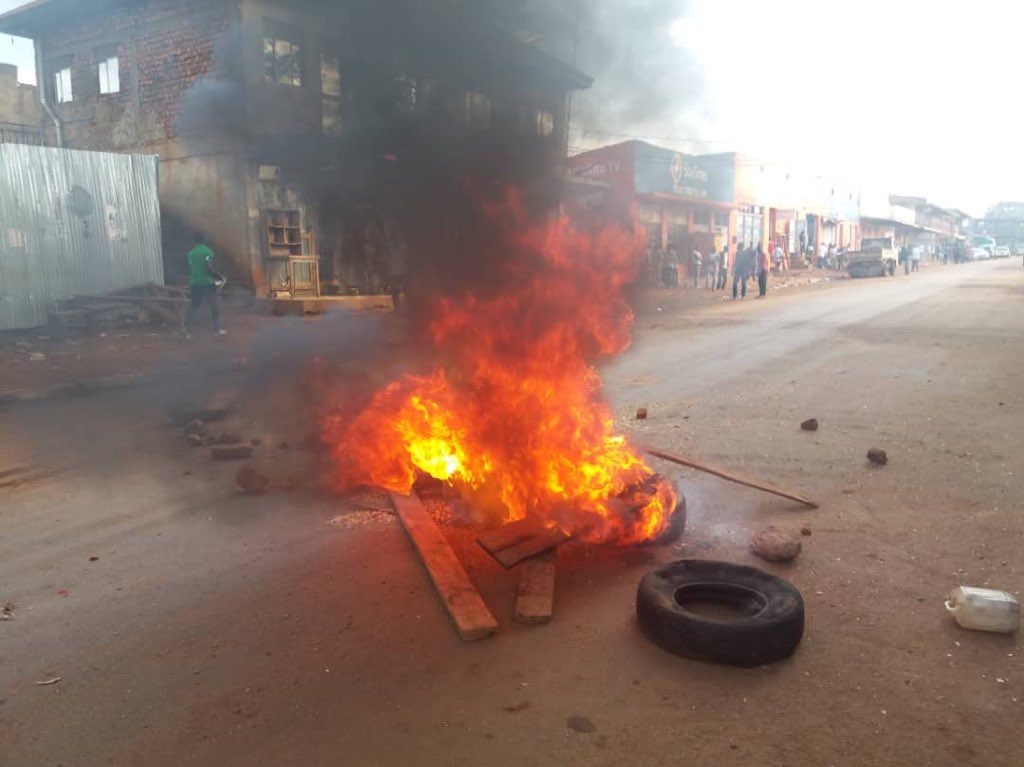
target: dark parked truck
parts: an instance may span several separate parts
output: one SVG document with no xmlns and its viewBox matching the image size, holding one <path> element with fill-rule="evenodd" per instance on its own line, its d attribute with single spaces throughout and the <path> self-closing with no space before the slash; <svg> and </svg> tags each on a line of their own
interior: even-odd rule
<svg viewBox="0 0 1024 767">
<path fill-rule="evenodd" d="M 893 238 L 886 237 L 882 238 L 867 238 L 862 240 L 861 249 L 848 254 L 848 274 L 853 278 L 891 275 L 895 274 L 898 260 L 897 249 Z"/>
</svg>

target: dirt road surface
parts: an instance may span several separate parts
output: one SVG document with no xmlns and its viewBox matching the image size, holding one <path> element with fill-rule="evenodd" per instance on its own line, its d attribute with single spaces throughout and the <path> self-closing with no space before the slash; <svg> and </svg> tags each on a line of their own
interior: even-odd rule
<svg viewBox="0 0 1024 767">
<path fill-rule="evenodd" d="M 994 262 L 928 270 L 912 277 L 860 281 L 642 319 L 633 349 L 605 370 L 610 397 L 625 429 L 640 439 L 787 485 L 821 502 L 814 512 L 716 479 L 657 465 L 684 482 L 692 515 L 686 536 L 674 547 L 626 550 L 568 547 L 561 552 L 555 622 L 536 628 L 511 622 L 514 581 L 457 529 L 451 537 L 502 626 L 497 637 L 468 645 L 458 640 L 398 522 L 370 500 L 343 504 L 308 481 L 258 497 L 241 496 L 231 482 L 236 466 L 212 464 L 203 450 L 189 450 L 163 416 L 163 403 L 177 391 L 146 388 L 0 410 L 0 469 L 28 463 L 41 468 L 22 482 L 0 481 L 0 604 L 11 603 L 14 619 L 0 622 L 0 762 L 7 767 L 79 766 L 570 765 L 1017 765 L 1024 763 L 1019 727 L 1024 706 L 1021 638 L 965 632 L 944 613 L 943 598 L 958 583 L 1022 591 L 1022 572 L 1024 273 L 1017 264 Z M 645 568 L 682 555 L 756 563 L 788 577 L 802 590 L 807 606 L 806 638 L 792 660 L 743 671 L 679 659 L 646 642 L 635 625 L 633 595 Z M 746 547 L 752 532 L 770 524 L 813 531 L 792 565 L 759 564 Z M 306 460 L 294 447 L 262 444 L 266 465 Z M 874 445 L 889 452 L 886 467 L 869 466 L 864 453 Z M 819 432 L 800 432 L 800 421 L 819 418 Z M 629 420 L 638 405 L 648 406 L 648 421 Z"/>
</svg>

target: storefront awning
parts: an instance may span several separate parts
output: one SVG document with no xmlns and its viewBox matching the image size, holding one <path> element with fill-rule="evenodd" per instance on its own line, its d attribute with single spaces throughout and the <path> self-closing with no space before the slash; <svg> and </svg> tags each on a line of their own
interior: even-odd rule
<svg viewBox="0 0 1024 767">
<path fill-rule="evenodd" d="M 689 197 L 656 192 L 654 193 L 637 194 L 636 199 L 644 201 L 652 201 L 671 204 L 690 205 L 703 205 L 722 210 L 732 210 L 739 206 L 733 203 L 710 200 L 705 198 Z"/>
</svg>

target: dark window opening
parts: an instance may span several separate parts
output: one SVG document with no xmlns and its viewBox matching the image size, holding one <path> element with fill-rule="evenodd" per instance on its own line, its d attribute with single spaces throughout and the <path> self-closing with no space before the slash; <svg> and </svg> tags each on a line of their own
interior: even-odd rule
<svg viewBox="0 0 1024 767">
<path fill-rule="evenodd" d="M 298 87 L 302 86 L 302 35 L 299 29 L 283 23 L 264 20 L 263 48 L 265 77 L 267 81 Z"/>
</svg>

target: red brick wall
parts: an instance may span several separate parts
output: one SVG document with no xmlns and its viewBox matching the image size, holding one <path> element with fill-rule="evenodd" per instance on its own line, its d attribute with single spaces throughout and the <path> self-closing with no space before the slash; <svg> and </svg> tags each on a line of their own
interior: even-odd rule
<svg viewBox="0 0 1024 767">
<path fill-rule="evenodd" d="M 215 74 L 219 80 L 232 71 L 232 50 L 228 33 L 240 19 L 239 0 L 144 0 L 86 17 L 72 16 L 64 27 L 55 27 L 42 37 L 46 60 L 44 81 L 52 94 L 52 73 L 56 63 L 71 59 L 74 102 L 54 106 L 64 122 L 68 146 L 80 148 L 122 150 L 167 142 L 179 137 L 188 121 L 180 118 L 186 95 L 202 78 Z M 116 44 L 120 67 L 121 93 L 100 95 L 95 49 Z"/>
</svg>

